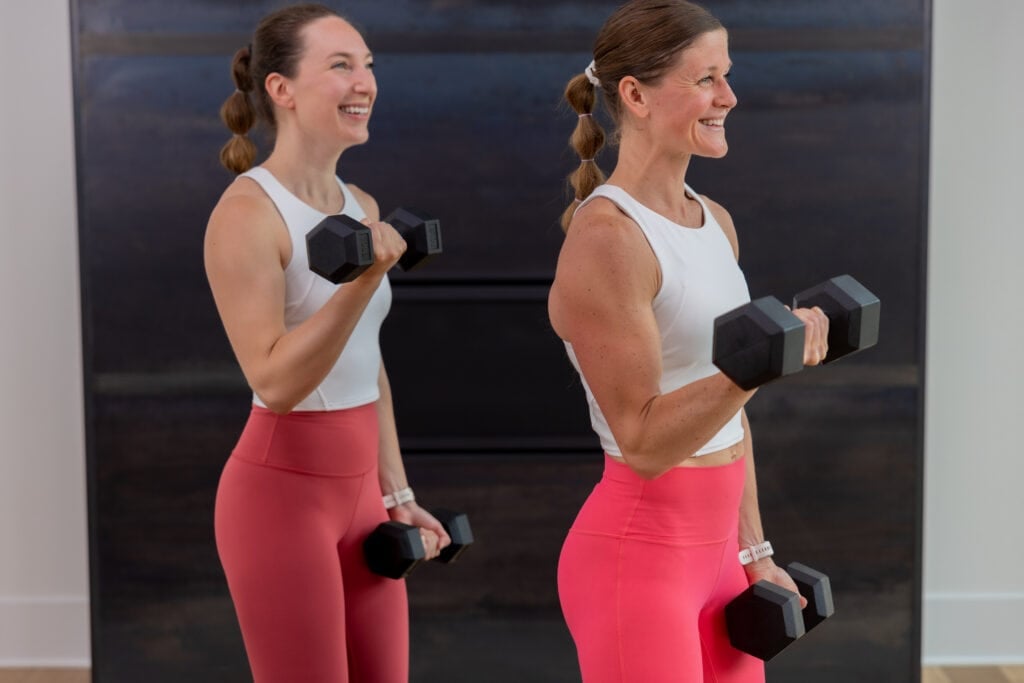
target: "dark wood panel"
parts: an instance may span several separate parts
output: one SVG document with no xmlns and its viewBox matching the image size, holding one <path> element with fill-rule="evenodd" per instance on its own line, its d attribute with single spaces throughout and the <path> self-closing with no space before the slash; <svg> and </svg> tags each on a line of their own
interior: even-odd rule
<svg viewBox="0 0 1024 683">
<path fill-rule="evenodd" d="M 375 31 L 406 32 L 412 34 L 448 34 L 455 32 L 477 33 L 484 31 L 519 33 L 528 36 L 568 30 L 577 31 L 591 40 L 601 22 L 621 3 L 616 0 L 456 0 L 452 1 L 392 0 L 384 4 L 373 0 L 347 0 L 341 7 L 343 12 L 371 34 Z M 79 31 L 88 34 L 156 33 L 170 32 L 198 34 L 220 32 L 250 33 L 261 17 L 282 5 L 275 0 L 256 0 L 249 2 L 234 0 L 186 0 L 176 3 L 172 13 L 161 0 L 79 0 Z M 754 27 L 781 30 L 810 31 L 821 28 L 839 28 L 848 30 L 900 27 L 918 29 L 923 20 L 925 3 L 920 0 L 863 0 L 853 3 L 836 0 L 710 0 L 704 4 L 730 28 Z"/>
<path fill-rule="evenodd" d="M 212 539 L 212 508 L 219 471 L 244 420 L 244 396 L 215 399 L 109 399 L 97 403 L 97 502 L 101 528 L 93 541 L 103 569 L 96 578 L 101 614 L 99 671 L 109 667 L 114 680 L 219 680 L 243 670 L 237 632 Z M 810 389 L 804 389 L 797 416 L 784 416 L 768 389 L 751 408 L 764 520 L 782 561 L 800 560 L 831 575 L 838 610 L 835 617 L 774 664 L 783 680 L 798 680 L 810 670 L 852 682 L 850 654 L 871 652 L 872 671 L 899 670 L 898 663 L 911 622 L 914 563 L 911 535 L 916 514 L 915 501 L 902 493 L 913 485 L 916 429 L 898 409 L 887 410 L 888 418 L 867 420 L 854 411 L 843 412 Z M 509 453 L 504 454 L 412 455 L 406 459 L 410 479 L 424 505 L 456 508 L 469 513 L 478 540 L 458 564 L 421 567 L 408 582 L 414 617 L 429 622 L 416 637 L 448 649 L 453 659 L 459 650 L 490 653 L 497 665 L 509 650 L 486 645 L 484 635 L 514 631 L 521 652 L 550 648 L 549 631 L 515 628 L 523 619 L 558 625 L 555 573 L 560 544 L 578 508 L 600 476 L 601 456 L 597 450 L 577 454 Z M 533 662 L 540 675 L 572 662 L 570 642 L 564 638 L 552 661 Z M 453 670 L 449 680 L 478 681 L 481 669 Z M 472 637 L 477 620 L 492 627 Z M 446 657 L 424 667 L 432 673 Z"/>
<path fill-rule="evenodd" d="M 385 211 L 398 204 L 418 205 L 442 216 L 448 253 L 422 272 L 395 275 L 395 306 L 382 335 L 410 477 L 422 501 L 469 511 L 479 541 L 457 566 L 424 566 L 410 580 L 413 615 L 413 681 L 578 681 L 571 642 L 559 616 L 553 573 L 566 528 L 601 471 L 579 383 L 547 322 L 544 299 L 562 237 L 555 221 L 565 202 L 564 177 L 576 163 L 565 144 L 575 118 L 558 105 L 565 81 L 585 65 L 596 27 L 618 2 L 355 0 L 344 7 L 362 24 L 377 58 L 380 89 L 370 143 L 346 154 L 339 173 L 374 194 Z M 771 681 L 916 681 L 919 655 L 920 428 L 927 122 L 927 1 L 719 0 L 708 4 L 731 29 L 733 80 L 741 105 L 730 117 L 730 154 L 723 161 L 694 160 L 687 179 L 733 212 L 752 295 L 787 296 L 829 276 L 850 272 L 884 300 L 882 341 L 868 353 L 764 388 L 750 405 L 765 523 L 782 561 L 801 560 L 831 574 L 839 611 L 835 617 L 769 666 Z M 95 681 L 246 681 L 244 654 L 213 544 L 212 509 L 217 478 L 247 413 L 248 396 L 217 319 L 202 271 L 201 245 L 207 215 L 231 176 L 218 167 L 215 154 L 227 137 L 216 111 L 230 89 L 228 58 L 274 1 L 184 0 L 171 6 L 151 0 L 76 0 L 79 175 L 91 484 Z M 615 152 L 607 150 L 600 161 L 610 171 Z"/>
<path fill-rule="evenodd" d="M 730 208 L 740 231 L 744 265 L 753 292 L 785 295 L 843 271 L 857 275 L 886 302 L 886 341 L 883 362 L 911 362 L 916 348 L 915 286 L 920 195 L 917 185 L 922 139 L 905 134 L 921 119 L 919 60 L 901 53 L 880 57 L 791 56 L 752 59 L 751 74 L 735 78 L 743 105 L 730 119 L 731 154 L 724 161 L 695 161 L 690 183 Z M 208 214 L 230 176 L 216 166 L 215 152 L 226 137 L 214 113 L 223 95 L 223 60 L 207 58 L 90 59 L 86 72 L 83 152 L 83 246 L 95 309 L 95 370 L 102 372 L 195 371 L 231 361 L 202 271 L 202 236 Z M 564 144 L 572 119 L 554 109 L 560 86 L 577 65 L 566 57 L 500 56 L 486 59 L 426 56 L 396 58 L 391 77 L 396 92 L 382 95 L 371 144 L 347 153 L 341 173 L 375 194 L 383 207 L 405 204 L 427 207 L 444 219 L 447 253 L 424 270 L 394 278 L 401 281 L 545 281 L 551 277 L 562 235 L 554 222 L 564 203 L 563 178 L 573 164 Z M 449 122 L 451 110 L 473 112 L 468 125 Z M 463 75 L 454 86 L 438 76 L 455 70 Z M 615 154 L 609 150 L 601 160 L 610 169 Z M 145 172 L 139 172 L 141 150 L 146 150 Z M 505 137 L 509 141 L 496 152 L 493 141 Z"/>
</svg>

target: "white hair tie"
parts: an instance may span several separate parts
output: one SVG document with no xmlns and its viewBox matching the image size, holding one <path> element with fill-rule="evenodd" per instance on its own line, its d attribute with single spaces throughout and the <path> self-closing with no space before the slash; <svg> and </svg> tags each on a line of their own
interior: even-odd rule
<svg viewBox="0 0 1024 683">
<path fill-rule="evenodd" d="M 587 78 L 592 85 L 596 87 L 600 86 L 600 81 L 595 74 L 595 62 L 593 59 L 586 68 L 584 72 Z"/>
</svg>

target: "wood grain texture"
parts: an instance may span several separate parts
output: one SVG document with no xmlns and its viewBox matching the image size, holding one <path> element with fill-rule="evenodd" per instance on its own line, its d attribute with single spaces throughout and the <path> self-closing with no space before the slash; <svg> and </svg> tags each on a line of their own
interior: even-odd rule
<svg viewBox="0 0 1024 683">
<path fill-rule="evenodd" d="M 566 202 L 565 177 L 578 163 L 565 144 L 576 118 L 558 105 L 565 82 L 585 66 L 596 27 L 620 0 L 463 0 L 442 2 L 351 0 L 345 11 L 360 23 L 375 54 L 380 90 L 368 144 L 347 152 L 338 174 L 373 194 L 385 212 L 398 205 L 415 205 L 442 217 L 446 252 L 423 270 L 394 276 L 395 304 L 381 335 L 408 469 L 420 500 L 468 511 L 479 541 L 457 566 L 421 569 L 411 578 L 413 681 L 565 682 L 576 676 L 573 647 L 558 612 L 554 575 L 561 539 L 601 470 L 581 387 L 547 321 L 544 301 L 562 237 L 556 221 Z M 781 559 L 802 561 L 831 575 L 837 616 L 770 665 L 772 683 L 910 681 L 918 676 L 920 449 L 927 100 L 928 0 L 731 0 L 708 4 L 732 31 L 733 84 L 741 105 L 730 117 L 730 154 L 720 161 L 693 160 L 689 184 L 727 206 L 736 223 L 751 294 L 785 297 L 825 278 L 849 271 L 883 299 L 883 338 L 869 353 L 764 389 L 750 407 L 765 523 Z M 98 683 L 245 680 L 245 656 L 212 539 L 212 508 L 219 473 L 246 418 L 248 396 L 214 309 L 202 268 L 202 234 L 210 209 L 232 177 L 217 166 L 216 153 L 229 136 L 216 111 L 231 89 L 228 60 L 260 17 L 278 2 L 220 3 L 207 0 L 74 0 L 81 266 L 87 402 L 96 656 L 93 673 Z M 608 147 L 598 159 L 610 171 L 615 150 Z"/>
</svg>

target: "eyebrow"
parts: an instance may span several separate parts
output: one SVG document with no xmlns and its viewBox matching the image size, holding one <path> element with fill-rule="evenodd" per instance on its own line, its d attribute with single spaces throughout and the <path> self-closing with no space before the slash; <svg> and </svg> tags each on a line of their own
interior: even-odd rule
<svg viewBox="0 0 1024 683">
<path fill-rule="evenodd" d="M 328 56 L 328 60 L 340 57 L 350 59 L 354 59 L 355 57 L 353 54 L 339 51 L 333 53 Z M 373 57 L 372 53 L 366 53 L 366 59 L 372 59 Z"/>
</svg>

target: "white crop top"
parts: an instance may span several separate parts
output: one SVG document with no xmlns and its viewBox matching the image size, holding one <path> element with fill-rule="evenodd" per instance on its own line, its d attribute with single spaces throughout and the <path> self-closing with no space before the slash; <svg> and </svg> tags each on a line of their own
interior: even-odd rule
<svg viewBox="0 0 1024 683">
<path fill-rule="evenodd" d="M 703 210 L 704 224 L 699 228 L 689 228 L 676 223 L 641 204 L 619 187 L 606 184 L 596 188 L 580 206 L 584 205 L 596 197 L 604 197 L 612 201 L 640 227 L 658 261 L 661 273 L 661 287 L 653 301 L 653 309 L 660 335 L 663 369 L 659 384 L 661 393 L 667 393 L 718 372 L 712 361 L 713 322 L 715 317 L 751 300 L 745 278 L 737 263 L 731 244 L 706 204 L 693 190 L 686 186 L 689 196 L 696 198 Z M 580 372 L 589 407 L 592 426 L 606 452 L 621 457 L 621 452 L 585 378 Z M 693 455 L 698 456 L 724 449 L 741 441 L 744 435 L 739 411 L 722 429 Z M 575 368 L 581 370 L 570 343 L 565 342 L 569 357 Z"/>
<path fill-rule="evenodd" d="M 315 411 L 333 410 L 355 407 L 376 401 L 379 397 L 378 383 L 381 358 L 379 343 L 379 329 L 390 308 L 392 297 L 389 281 L 386 275 L 368 303 L 337 361 L 320 385 L 292 410 Z M 274 203 L 286 225 L 291 239 L 292 256 L 285 270 L 286 287 L 285 298 L 285 325 L 288 330 L 293 329 L 322 307 L 341 285 L 336 285 L 309 270 L 305 234 L 327 216 L 290 193 L 266 168 L 255 167 L 242 174 L 258 183 Z M 366 215 L 353 194 L 342 181 L 337 179 L 345 199 L 341 213 L 361 221 Z M 262 407 L 267 407 L 254 392 L 253 402 Z"/>
</svg>

